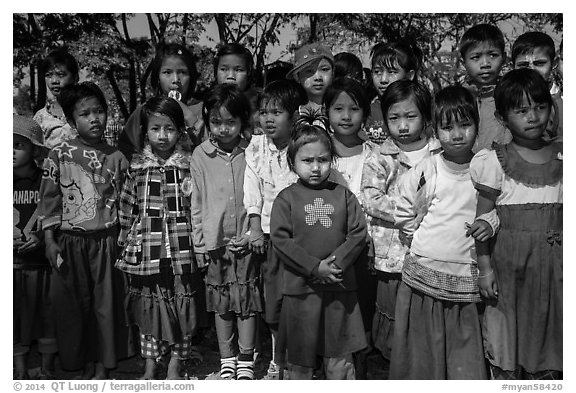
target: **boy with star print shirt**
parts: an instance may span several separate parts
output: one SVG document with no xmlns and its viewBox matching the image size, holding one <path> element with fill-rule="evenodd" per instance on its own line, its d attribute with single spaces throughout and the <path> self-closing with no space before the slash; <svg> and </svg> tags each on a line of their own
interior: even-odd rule
<svg viewBox="0 0 576 393">
<path fill-rule="evenodd" d="M 362 209 L 353 193 L 343 186 L 330 182 L 320 189 L 314 189 L 306 186 L 300 180 L 279 193 L 273 205 L 271 216 L 271 234 L 272 242 L 285 266 L 283 280 L 283 295 L 297 295 L 325 291 L 354 291 L 357 287 L 355 274 L 352 266 L 366 244 L 366 223 Z M 336 256 L 334 262 L 342 271 L 342 282 L 335 284 L 321 284 L 315 274 L 321 260 L 330 256 Z"/>
<path fill-rule="evenodd" d="M 123 154 L 103 141 L 94 145 L 89 145 L 83 142 L 78 138 L 69 141 L 63 142 L 53 148 L 44 163 L 43 179 L 40 193 L 41 197 L 42 229 L 57 227 L 62 231 L 68 231 L 88 233 L 110 229 L 118 224 L 117 201 L 123 180 L 129 165 L 127 160 Z"/>
</svg>

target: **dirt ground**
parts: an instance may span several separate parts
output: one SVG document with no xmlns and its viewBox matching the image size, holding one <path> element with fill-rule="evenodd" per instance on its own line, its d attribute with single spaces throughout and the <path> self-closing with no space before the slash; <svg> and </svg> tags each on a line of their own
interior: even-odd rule
<svg viewBox="0 0 576 393">
<path fill-rule="evenodd" d="M 189 379 L 219 379 L 220 360 L 216 336 L 214 330 L 207 330 L 200 344 L 199 349 L 203 357 L 203 362 L 190 361 L 185 364 L 183 374 Z M 143 374 L 144 362 L 140 356 L 138 355 L 120 361 L 118 368 L 112 371 L 110 377 L 116 380 L 132 380 L 137 379 Z M 261 379 L 265 376 L 271 356 L 271 343 L 269 334 L 267 329 L 263 328 L 260 332 L 261 351 L 255 363 L 255 379 Z M 387 379 L 388 373 L 388 364 L 375 349 L 368 357 L 368 379 L 374 380 Z M 62 370 L 57 360 L 56 365 L 56 379 L 68 380 L 73 379 L 81 374 L 80 370 L 73 372 Z M 30 358 L 31 375 L 35 372 L 40 365 L 40 358 L 33 348 Z M 157 379 L 164 379 L 166 375 L 166 370 L 164 362 L 160 362 Z"/>
</svg>

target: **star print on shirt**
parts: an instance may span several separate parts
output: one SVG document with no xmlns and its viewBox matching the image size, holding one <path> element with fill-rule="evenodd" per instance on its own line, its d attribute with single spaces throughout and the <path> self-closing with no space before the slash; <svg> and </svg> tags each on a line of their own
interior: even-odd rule
<svg viewBox="0 0 576 393">
<path fill-rule="evenodd" d="M 98 159 L 96 152 L 92 151 L 84 151 L 83 154 L 84 157 L 89 159 L 90 161 L 88 164 L 89 167 L 93 169 L 97 169 L 101 167 L 102 167 L 102 165 Z"/>
<path fill-rule="evenodd" d="M 73 151 L 77 149 L 77 147 L 70 145 L 66 142 L 62 142 L 61 144 L 52 149 L 58 152 L 58 158 L 60 159 L 64 156 L 68 156 L 69 158 L 73 158 L 72 154 L 72 150 Z"/>
<path fill-rule="evenodd" d="M 328 228 L 332 225 L 332 221 L 329 215 L 334 213 L 334 209 L 333 205 L 324 202 L 324 198 L 314 198 L 314 204 L 308 204 L 304 206 L 305 212 L 308 213 L 305 218 L 306 223 L 311 226 L 315 225 L 319 221 L 324 227 Z"/>
</svg>

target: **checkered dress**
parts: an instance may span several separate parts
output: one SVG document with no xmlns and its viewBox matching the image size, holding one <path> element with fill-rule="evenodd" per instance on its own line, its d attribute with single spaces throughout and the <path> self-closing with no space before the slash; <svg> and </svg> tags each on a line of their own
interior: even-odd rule
<svg viewBox="0 0 576 393">
<path fill-rule="evenodd" d="M 139 275 L 151 275 L 160 273 L 160 258 L 170 259 L 174 275 L 196 271 L 196 266 L 193 262 L 189 200 L 182 191 L 182 184 L 185 179 L 190 177 L 189 166 L 190 154 L 179 147 L 170 158 L 164 162 L 152 153 L 150 147 L 146 146 L 142 153 L 133 157 L 129 174 L 124 184 L 120 198 L 120 217 L 121 231 L 118 242 L 124 249 L 116 264 L 117 268 L 127 273 Z"/>
</svg>

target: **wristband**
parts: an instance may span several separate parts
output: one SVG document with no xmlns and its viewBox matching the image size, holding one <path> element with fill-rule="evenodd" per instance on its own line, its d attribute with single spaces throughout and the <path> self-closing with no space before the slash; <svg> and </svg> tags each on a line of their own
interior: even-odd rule
<svg viewBox="0 0 576 393">
<path fill-rule="evenodd" d="M 481 278 L 485 278 L 493 274 L 494 273 L 493 270 L 490 270 L 490 272 L 486 274 L 480 275 L 478 276 L 479 280 Z"/>
</svg>

